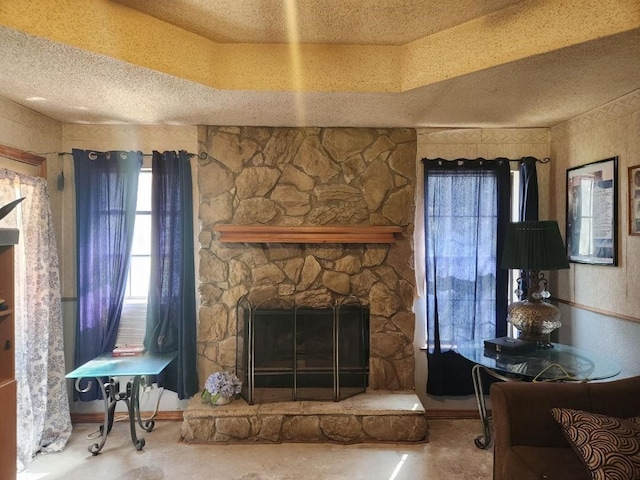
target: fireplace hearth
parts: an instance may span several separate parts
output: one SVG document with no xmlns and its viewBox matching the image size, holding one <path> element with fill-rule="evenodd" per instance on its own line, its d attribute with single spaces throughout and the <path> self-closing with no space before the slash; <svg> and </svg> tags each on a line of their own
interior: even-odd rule
<svg viewBox="0 0 640 480">
<path fill-rule="evenodd" d="M 244 296 L 237 304 L 237 336 L 236 373 L 243 382 L 241 396 L 250 404 L 292 400 L 303 400 L 338 401 L 366 391 L 369 371 L 369 310 L 355 297 L 344 298 L 325 308 L 318 308 L 292 305 L 280 299 L 266 301 L 254 306 Z"/>
</svg>

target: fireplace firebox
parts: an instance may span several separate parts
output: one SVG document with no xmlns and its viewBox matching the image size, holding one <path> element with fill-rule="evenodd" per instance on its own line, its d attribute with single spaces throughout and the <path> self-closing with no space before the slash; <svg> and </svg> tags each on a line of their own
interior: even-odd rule
<svg viewBox="0 0 640 480">
<path fill-rule="evenodd" d="M 237 304 L 237 334 L 236 373 L 243 383 L 241 395 L 249 404 L 293 400 L 331 400 L 338 401 L 366 391 L 369 371 L 369 310 L 355 297 L 345 297 L 331 306 L 320 308 L 292 305 L 284 300 L 269 300 L 254 306 L 244 296 Z"/>
</svg>

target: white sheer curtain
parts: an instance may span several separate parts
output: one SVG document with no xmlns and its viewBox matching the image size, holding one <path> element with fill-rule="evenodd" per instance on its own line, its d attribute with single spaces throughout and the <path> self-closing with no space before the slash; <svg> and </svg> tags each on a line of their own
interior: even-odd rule
<svg viewBox="0 0 640 480">
<path fill-rule="evenodd" d="M 65 378 L 65 372 L 59 266 L 47 184 L 45 179 L 17 173 L 0 168 L 0 205 L 4 205 L 17 198 L 25 197 L 24 201 L 9 215 L 2 220 L 2 227 L 20 229 L 20 240 L 15 251 L 16 294 L 15 305 L 15 368 L 17 384 L 17 419 L 18 471 L 23 470 L 37 452 L 56 452 L 64 448 L 71 434 L 72 428 Z"/>
</svg>

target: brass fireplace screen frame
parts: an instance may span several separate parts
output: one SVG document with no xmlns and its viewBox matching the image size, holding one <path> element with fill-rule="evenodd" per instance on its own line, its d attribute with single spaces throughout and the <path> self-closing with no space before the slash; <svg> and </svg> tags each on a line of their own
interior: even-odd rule
<svg viewBox="0 0 640 480">
<path fill-rule="evenodd" d="M 245 295 L 237 303 L 236 374 L 243 383 L 241 396 L 250 405 L 275 401 L 286 401 L 286 388 L 291 390 L 290 400 L 327 400 L 340 401 L 367 390 L 369 371 L 369 309 L 356 297 L 350 296 L 337 300 L 334 305 L 323 308 L 295 306 L 281 299 L 268 300 L 253 306 Z M 331 359 L 310 360 L 304 348 L 306 335 L 320 323 L 329 324 L 331 329 Z M 261 365 L 259 359 L 264 358 L 265 349 L 272 348 L 264 342 L 265 329 L 269 323 L 275 324 L 285 333 L 279 337 L 291 340 L 284 347 L 286 354 L 281 356 L 277 365 Z M 303 327 L 307 320 L 313 323 L 310 328 Z"/>
</svg>

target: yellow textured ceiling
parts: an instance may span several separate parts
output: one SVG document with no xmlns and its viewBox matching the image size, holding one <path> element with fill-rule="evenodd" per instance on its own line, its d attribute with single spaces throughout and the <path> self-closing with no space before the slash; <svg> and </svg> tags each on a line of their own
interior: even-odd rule
<svg viewBox="0 0 640 480">
<path fill-rule="evenodd" d="M 115 0 L 119 2 L 218 43 L 248 43 L 253 44 L 276 43 L 290 43 L 294 37 L 299 43 L 310 44 L 389 45 L 402 45 L 524 1 L 522 0 L 455 0 L 455 4 L 448 0 Z"/>
<path fill-rule="evenodd" d="M 0 10 L 0 23 L 14 29 L 202 84 L 216 89 L 233 90 L 333 92 L 401 92 L 596 39 L 628 31 L 640 27 L 640 3 L 636 0 L 603 0 L 527 1 L 513 2 L 505 8 L 400 45 L 367 45 L 324 43 L 298 43 L 294 35 L 289 43 L 221 43 L 208 39 L 215 34 L 194 33 L 152 16 L 154 2 L 126 1 L 133 6 L 140 3 L 147 13 L 107 0 L 58 0 L 54 3 L 44 0 L 4 1 Z M 364 9 L 354 11 L 355 6 L 365 7 L 367 2 L 334 2 L 332 15 L 356 26 Z M 237 28 L 248 28 L 255 18 L 236 16 Z M 325 36 L 316 35 L 317 41 L 336 37 L 328 25 Z M 224 2 L 231 11 L 243 2 Z M 185 0 L 176 0 L 175 4 L 196 4 Z M 216 23 L 212 20 L 210 30 L 215 32 Z M 262 2 L 266 7 L 275 2 L 266 0 Z M 407 9 L 402 15 L 412 15 Z M 270 38 L 268 29 L 264 38 Z"/>
<path fill-rule="evenodd" d="M 301 126 L 366 126 L 529 127 L 554 125 L 640 88 L 640 0 L 323 0 L 0 0 L 0 96 L 65 123 L 118 123 Z"/>
</svg>

